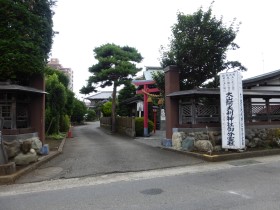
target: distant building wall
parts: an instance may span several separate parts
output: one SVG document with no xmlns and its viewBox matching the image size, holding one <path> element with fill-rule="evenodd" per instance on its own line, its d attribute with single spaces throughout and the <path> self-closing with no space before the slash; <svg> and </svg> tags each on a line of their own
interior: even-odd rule
<svg viewBox="0 0 280 210">
<path fill-rule="evenodd" d="M 59 59 L 55 58 L 51 58 L 50 62 L 48 63 L 48 67 L 49 66 L 58 70 L 62 71 L 69 79 L 69 83 L 68 88 L 73 91 L 73 70 L 70 68 L 65 68 L 59 63 Z"/>
</svg>

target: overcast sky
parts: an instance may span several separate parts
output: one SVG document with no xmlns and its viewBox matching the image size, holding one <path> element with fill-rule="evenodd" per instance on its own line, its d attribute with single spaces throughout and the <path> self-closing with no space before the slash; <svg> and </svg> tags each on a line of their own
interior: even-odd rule
<svg viewBox="0 0 280 210">
<path fill-rule="evenodd" d="M 171 35 L 171 26 L 177 22 L 177 11 L 182 12 L 185 14 L 193 14 L 201 5 L 205 12 L 213 0 L 143 0 L 139 1 L 133 0 L 58 0 L 57 5 L 54 9 L 55 13 L 53 18 L 54 24 L 54 30 L 59 32 L 54 39 L 51 57 L 58 58 L 63 67 L 70 67 L 74 72 L 74 92 L 78 95 L 79 89 L 88 82 L 86 81 L 90 75 L 88 71 L 89 67 L 96 63 L 94 59 L 93 49 L 103 44 L 112 43 L 123 46 L 126 45 L 134 47 L 141 53 L 144 58 L 142 62 L 139 66 L 144 68 L 146 66 L 159 66 L 159 59 L 160 55 L 159 50 L 161 45 L 165 46 L 169 43 L 168 39 Z M 223 15 L 224 23 L 228 23 L 236 18 L 238 22 L 242 22 L 239 32 L 235 41 L 241 48 L 228 54 L 228 60 L 238 60 L 249 70 L 242 76 L 245 78 L 280 69 L 279 48 L 280 50 L 280 29 L 279 24 L 280 16 L 279 7 L 280 3 L 279 0 L 256 0 L 252 1 L 238 0 L 216 0 L 213 6 L 213 12 L 218 19 Z"/>
</svg>

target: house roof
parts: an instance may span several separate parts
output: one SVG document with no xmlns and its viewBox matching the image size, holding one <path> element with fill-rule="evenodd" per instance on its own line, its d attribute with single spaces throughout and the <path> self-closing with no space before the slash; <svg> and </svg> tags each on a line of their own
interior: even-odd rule
<svg viewBox="0 0 280 210">
<path fill-rule="evenodd" d="M 145 79 L 148 80 L 153 80 L 153 74 L 159 72 L 163 72 L 163 68 L 162 67 L 158 67 L 146 66 L 146 71 L 143 72 L 144 76 Z"/>
<path fill-rule="evenodd" d="M 17 85 L 11 84 L 0 84 L 0 90 L 15 91 L 21 91 L 28 92 L 37 93 L 46 94 L 46 92 L 42 90 L 30 87 Z"/>
<path fill-rule="evenodd" d="M 277 70 L 263 74 L 249 78 L 245 79 L 241 82 L 243 82 L 243 87 L 253 86 L 258 84 L 260 83 L 264 83 L 269 80 L 273 79 L 280 78 L 280 69 L 278 70 Z"/>
<path fill-rule="evenodd" d="M 167 97 L 183 97 L 181 96 L 187 97 L 191 97 L 198 96 L 202 97 L 204 96 L 208 96 L 212 95 L 214 97 L 219 97 L 220 93 L 220 89 L 212 89 L 202 88 L 200 89 L 194 89 L 190 90 L 173 92 L 173 93 L 167 95 Z M 261 90 L 243 89 L 243 93 L 244 97 L 267 98 L 280 98 L 280 91 Z"/>
<path fill-rule="evenodd" d="M 84 99 L 93 100 L 99 100 L 110 99 L 108 98 L 112 97 L 112 95 L 113 91 L 102 91 L 98 93 L 97 93 L 86 98 Z"/>
</svg>

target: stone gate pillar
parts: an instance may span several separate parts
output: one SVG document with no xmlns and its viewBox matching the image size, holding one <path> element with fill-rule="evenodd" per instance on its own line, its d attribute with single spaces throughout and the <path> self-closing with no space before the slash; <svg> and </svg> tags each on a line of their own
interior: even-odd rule
<svg viewBox="0 0 280 210">
<path fill-rule="evenodd" d="M 38 133 L 38 135 L 43 144 L 44 144 L 45 140 L 45 94 L 40 93 L 33 96 L 32 100 L 31 109 L 32 110 L 31 117 L 31 125 Z M 45 91 L 45 81 L 44 77 L 39 75 L 35 75 L 31 80 L 31 87 L 44 91 Z"/>
</svg>

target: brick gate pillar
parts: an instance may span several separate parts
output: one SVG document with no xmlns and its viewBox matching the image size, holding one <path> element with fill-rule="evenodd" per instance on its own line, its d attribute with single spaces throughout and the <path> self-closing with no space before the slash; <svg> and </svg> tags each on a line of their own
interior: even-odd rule
<svg viewBox="0 0 280 210">
<path fill-rule="evenodd" d="M 31 110 L 32 110 L 30 118 L 31 118 L 31 125 L 38 133 L 38 135 L 43 144 L 44 144 L 45 140 L 45 94 L 41 93 L 39 94 L 34 94 L 33 99 L 32 97 Z M 44 77 L 39 75 L 35 75 L 31 80 L 31 87 L 44 91 L 45 91 L 45 81 Z"/>
<path fill-rule="evenodd" d="M 165 104 L 166 118 L 166 139 L 168 140 L 172 139 L 172 129 L 178 125 L 179 121 L 179 104 L 178 99 L 170 98 L 172 97 L 166 97 L 165 95 Z M 177 66 L 169 66 L 164 69 L 165 75 L 165 94 L 166 96 L 167 95 L 173 92 L 180 91 L 179 76 L 179 70 Z"/>
</svg>

